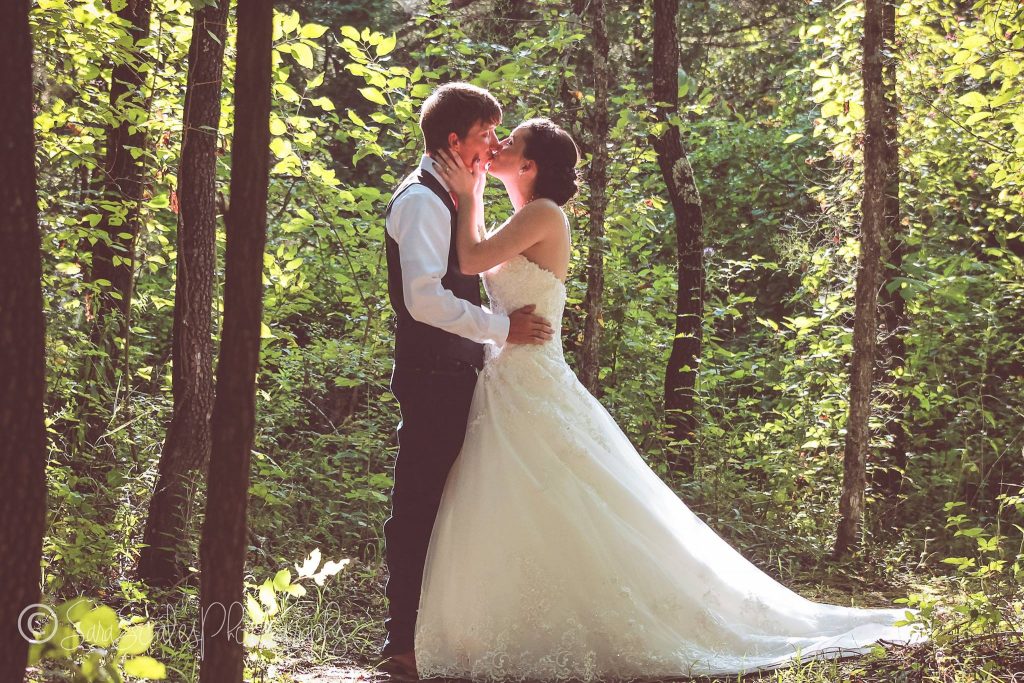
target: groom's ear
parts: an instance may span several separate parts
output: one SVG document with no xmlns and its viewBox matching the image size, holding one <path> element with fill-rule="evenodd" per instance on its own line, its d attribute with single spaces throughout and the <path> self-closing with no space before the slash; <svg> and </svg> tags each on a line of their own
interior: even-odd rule
<svg viewBox="0 0 1024 683">
<path fill-rule="evenodd" d="M 448 144 L 449 148 L 457 150 L 460 142 L 458 135 L 454 132 L 450 132 L 448 135 Z"/>
</svg>

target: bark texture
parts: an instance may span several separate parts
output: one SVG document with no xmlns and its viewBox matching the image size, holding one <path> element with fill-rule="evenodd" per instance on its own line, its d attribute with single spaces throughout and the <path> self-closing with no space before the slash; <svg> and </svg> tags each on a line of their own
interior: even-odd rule
<svg viewBox="0 0 1024 683">
<path fill-rule="evenodd" d="M 39 601 L 41 547 L 46 515 L 44 398 L 45 390 L 44 359 L 45 328 L 41 287 L 41 256 L 38 224 L 33 126 L 32 50 L 28 0 L 7 0 L 0 4 L 0 25 L 4 26 L 5 38 L 0 44 L 0 90 L 7 98 L 0 110 L 0 233 L 0 436 L 0 478 L 5 488 L 0 500 L 0 583 L 4 588 L 4 598 L 0 603 L 0 681 L 23 680 L 29 644 L 18 629 L 31 636 L 31 606 Z"/>
<path fill-rule="evenodd" d="M 215 240 L 217 219 L 216 188 L 217 147 L 224 46 L 227 32 L 228 0 L 219 0 L 218 5 L 208 5 L 196 11 L 189 55 L 181 160 L 179 171 L 179 214 L 172 352 L 173 412 L 161 455 L 159 477 L 150 505 L 138 568 L 139 577 L 154 586 L 171 586 L 186 577 L 188 548 L 184 545 L 193 495 L 210 454 L 210 420 L 214 397 L 211 330 L 213 281 L 216 262 Z"/>
<path fill-rule="evenodd" d="M 580 355 L 580 380 L 594 395 L 598 394 L 601 332 L 602 327 L 603 269 L 608 153 L 607 147 L 608 127 L 608 85 L 609 75 L 608 56 L 609 50 L 606 26 L 606 12 L 604 0 L 591 0 L 589 10 L 593 44 L 593 66 L 595 90 L 595 103 L 591 118 L 592 157 L 588 177 L 590 193 L 589 210 L 587 277 L 587 291 L 584 299 L 585 319 Z"/>
<path fill-rule="evenodd" d="M 269 0 L 247 0 L 237 5 L 237 63 L 235 79 L 236 116 L 233 135 L 229 209 L 226 218 L 227 235 L 222 338 L 217 368 L 216 393 L 212 421 L 212 441 L 206 509 L 201 545 L 201 592 L 202 642 L 201 683 L 241 683 L 243 672 L 242 618 L 243 606 L 243 572 L 246 553 L 248 484 L 255 419 L 255 377 L 259 359 L 262 306 L 262 272 L 267 220 L 266 213 L 269 171 L 271 52 L 273 3 Z"/>
<path fill-rule="evenodd" d="M 857 274 L 849 407 L 845 445 L 843 490 L 840 502 L 840 518 L 834 551 L 836 556 L 846 555 L 858 546 L 865 509 L 866 477 L 866 463 L 871 437 L 869 426 L 876 346 L 877 295 L 882 235 L 886 219 L 886 186 L 888 178 L 888 153 L 886 149 L 885 108 L 883 81 L 883 0 L 866 0 L 863 42 L 863 79 L 865 118 L 864 162 L 865 173 L 860 242 L 860 255 Z"/>
<path fill-rule="evenodd" d="M 131 300 L 135 240 L 139 226 L 138 208 L 142 198 L 143 157 L 134 158 L 130 150 L 145 147 L 145 134 L 138 122 L 146 117 L 148 104 L 142 87 L 146 78 L 145 55 L 137 46 L 131 60 L 117 64 L 111 69 L 110 104 L 112 110 L 119 113 L 119 121 L 108 128 L 106 157 L 104 163 L 104 194 L 107 201 L 119 203 L 125 208 L 123 217 L 106 210 L 98 227 L 105 235 L 93 246 L 92 281 L 103 279 L 111 283 L 102 290 L 95 312 L 101 329 L 110 324 L 112 316 L 117 323 L 112 329 L 123 335 Z M 130 24 L 129 34 L 135 46 L 150 35 L 151 0 L 128 0 L 116 15 Z"/>
<path fill-rule="evenodd" d="M 674 471 L 685 474 L 693 473 L 696 431 L 698 427 L 696 386 L 701 349 L 704 290 L 703 235 L 703 218 L 700 194 L 677 126 L 669 120 L 678 112 L 678 90 L 679 46 L 677 31 L 678 0 L 654 0 L 653 94 L 656 105 L 655 116 L 667 125 L 662 135 L 651 138 L 675 217 L 678 275 L 675 334 L 666 370 L 664 390 L 664 405 L 672 439 L 679 444 L 672 465 Z"/>
<path fill-rule="evenodd" d="M 890 286 L 894 279 L 904 276 L 902 264 L 906 249 L 900 227 L 898 123 L 899 105 L 896 90 L 896 59 L 892 54 L 895 44 L 896 0 L 887 0 L 883 6 L 882 29 L 885 48 L 890 54 L 885 60 L 883 77 L 884 119 L 887 165 L 887 178 L 885 194 L 885 230 L 882 243 L 884 268 L 880 292 L 883 336 L 881 366 L 886 375 L 887 389 L 886 403 L 891 407 L 886 424 L 890 442 L 874 479 L 875 486 L 890 498 L 890 502 L 895 505 L 902 490 L 907 461 L 908 436 L 905 425 L 906 403 L 902 377 L 905 364 L 906 348 L 904 337 L 908 325 L 906 304 L 898 288 Z M 893 520 L 899 520 L 901 516 L 896 515 Z"/>
</svg>

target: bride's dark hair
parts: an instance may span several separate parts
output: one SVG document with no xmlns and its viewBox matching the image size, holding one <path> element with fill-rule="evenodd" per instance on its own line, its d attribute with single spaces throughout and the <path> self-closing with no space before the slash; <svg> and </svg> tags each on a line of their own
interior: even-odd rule
<svg viewBox="0 0 1024 683">
<path fill-rule="evenodd" d="M 578 147 L 570 135 L 563 129 L 547 118 L 534 118 L 520 124 L 529 131 L 524 144 L 523 156 L 535 162 L 538 170 L 534 187 L 534 198 L 547 198 L 562 206 L 577 194 L 579 188 L 577 173 L 575 169 L 580 157 Z"/>
</svg>

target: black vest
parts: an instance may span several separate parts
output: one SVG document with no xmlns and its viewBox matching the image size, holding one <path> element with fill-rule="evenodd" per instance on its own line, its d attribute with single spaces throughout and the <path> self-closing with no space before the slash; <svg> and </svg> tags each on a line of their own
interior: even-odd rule
<svg viewBox="0 0 1024 683">
<path fill-rule="evenodd" d="M 414 319 L 405 305 L 398 243 L 385 231 L 389 297 L 397 318 L 395 352 L 396 365 L 406 364 L 433 367 L 454 360 L 482 367 L 484 351 L 483 345 Z M 456 245 L 457 217 L 455 205 L 450 195 L 433 175 L 421 169 L 408 176 L 397 189 L 388 204 L 385 215 L 389 216 L 395 200 L 411 186 L 417 184 L 426 186 L 441 199 L 451 214 L 448 263 L 446 272 L 441 281 L 443 287 L 459 298 L 477 306 L 481 304 L 480 283 L 478 275 L 465 275 L 460 270 Z"/>
</svg>

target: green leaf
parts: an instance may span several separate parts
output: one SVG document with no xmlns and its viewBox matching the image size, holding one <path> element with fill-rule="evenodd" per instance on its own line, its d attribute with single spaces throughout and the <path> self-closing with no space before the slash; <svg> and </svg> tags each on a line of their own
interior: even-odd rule
<svg viewBox="0 0 1024 683">
<path fill-rule="evenodd" d="M 266 616 L 259 604 L 252 595 L 246 594 L 246 608 L 252 622 L 257 625 L 261 624 L 266 620 Z M 267 327 L 264 324 L 263 327 Z"/>
<path fill-rule="evenodd" d="M 392 35 L 384 38 L 376 47 L 376 54 L 379 56 L 384 56 L 390 53 L 395 48 L 397 41 L 396 35 Z"/>
<path fill-rule="evenodd" d="M 301 42 L 292 44 L 292 53 L 300 65 L 306 68 L 312 69 L 314 66 L 313 54 L 311 48 L 306 44 Z"/>
<path fill-rule="evenodd" d="M 960 47 L 965 50 L 976 50 L 981 47 L 985 46 L 989 43 L 989 39 L 987 35 L 979 33 L 974 34 L 969 36 L 961 43 Z"/>
<path fill-rule="evenodd" d="M 418 84 L 414 85 L 411 91 L 411 95 L 416 98 L 425 98 L 432 92 L 433 88 L 430 84 Z"/>
<path fill-rule="evenodd" d="M 788 136 L 784 139 L 783 144 L 790 144 L 805 136 L 801 133 L 793 133 Z"/>
<path fill-rule="evenodd" d="M 345 25 L 347 26 L 342 26 L 340 30 L 343 36 L 350 39 L 354 41 L 360 41 L 360 36 L 359 31 L 355 28 L 351 26 Z"/>
<path fill-rule="evenodd" d="M 291 583 L 291 572 L 287 569 L 282 569 L 276 573 L 273 580 L 274 589 L 281 591 L 285 590 Z M 301 262 L 301 259 L 297 259 Z"/>
<path fill-rule="evenodd" d="M 329 97 L 324 96 L 322 97 L 313 98 L 310 102 L 314 105 L 326 111 L 335 111 L 335 104 Z"/>
<path fill-rule="evenodd" d="M 100 605 L 84 615 L 78 623 L 79 630 L 86 641 L 100 647 L 106 648 L 113 644 L 120 632 L 119 622 L 117 613 L 111 607 Z"/>
<path fill-rule="evenodd" d="M 367 127 L 365 121 L 352 109 L 347 110 L 347 115 L 350 120 L 358 126 L 363 128 Z"/>
<path fill-rule="evenodd" d="M 384 105 L 388 104 L 382 93 L 377 88 L 369 87 L 359 88 L 359 91 L 364 97 L 366 99 L 377 104 Z"/>
<path fill-rule="evenodd" d="M 969 126 L 979 121 L 989 118 L 992 114 L 988 111 L 981 111 L 973 113 L 966 121 L 965 125 Z"/>
<path fill-rule="evenodd" d="M 127 675 L 149 679 L 166 679 L 166 666 L 162 663 L 151 657 L 147 656 L 141 656 L 126 660 L 124 663 L 124 670 Z"/>
<path fill-rule="evenodd" d="M 957 100 L 958 103 L 971 107 L 975 109 L 980 109 L 988 105 L 988 98 L 982 93 L 976 91 L 972 91 L 960 96 Z"/>
<path fill-rule="evenodd" d="M 260 601 L 264 607 L 267 616 L 274 616 L 279 610 L 278 601 L 277 601 L 273 584 L 269 579 L 260 586 L 258 590 Z"/>
<path fill-rule="evenodd" d="M 300 37 L 308 39 L 315 39 L 319 38 L 328 30 L 327 26 L 311 23 L 303 26 L 300 32 Z"/>
<path fill-rule="evenodd" d="M 298 103 L 301 99 L 300 95 L 289 85 L 286 83 L 278 83 L 274 85 L 274 90 L 286 101 L 292 103 Z"/>
<path fill-rule="evenodd" d="M 151 622 L 128 627 L 124 632 L 118 642 L 118 653 L 122 655 L 136 655 L 141 654 L 147 650 L 153 641 L 154 635 L 154 626 Z"/>
<path fill-rule="evenodd" d="M 276 137 L 271 140 L 270 147 L 274 154 L 279 158 L 283 158 L 287 156 L 291 153 L 291 142 L 284 138 Z"/>
<path fill-rule="evenodd" d="M 298 576 L 301 578 L 313 576 L 319 566 L 321 559 L 321 552 L 319 548 L 316 548 L 307 556 L 301 566 L 297 564 L 295 566 L 298 572 Z"/>
</svg>

